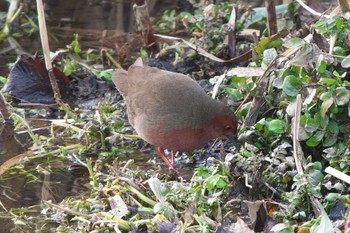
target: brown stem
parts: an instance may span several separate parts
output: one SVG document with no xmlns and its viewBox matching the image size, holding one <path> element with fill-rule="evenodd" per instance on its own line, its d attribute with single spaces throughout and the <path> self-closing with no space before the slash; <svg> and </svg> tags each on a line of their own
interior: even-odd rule
<svg viewBox="0 0 350 233">
<path fill-rule="evenodd" d="M 135 4 L 138 6 L 142 6 L 145 5 L 145 0 L 135 0 Z"/>
<path fill-rule="evenodd" d="M 232 9 L 232 10 L 229 22 L 229 26 L 231 27 L 228 34 L 228 41 L 230 54 L 230 58 L 234 58 L 236 55 L 236 33 L 235 29 L 236 21 L 236 16 L 237 8 L 235 4 Z"/>
<path fill-rule="evenodd" d="M 338 0 L 338 3 L 341 9 L 342 13 L 345 13 L 350 11 L 349 6 L 349 4 L 347 0 Z"/>
<path fill-rule="evenodd" d="M 54 93 L 54 97 L 57 103 L 61 102 L 62 100 L 61 101 L 61 96 L 57 82 L 57 80 L 53 71 L 53 69 L 49 69 L 51 70 L 48 70 L 48 73 L 51 85 Z"/>
<path fill-rule="evenodd" d="M 2 115 L 5 121 L 9 120 L 10 119 L 10 115 L 8 111 L 4 100 L 2 95 L 0 93 L 0 112 Z"/>
<path fill-rule="evenodd" d="M 135 16 L 139 29 L 140 30 L 145 42 L 149 47 L 153 47 L 155 44 L 155 39 L 152 26 L 149 15 L 147 4 L 145 1 L 137 0 L 135 0 L 135 3 L 133 7 Z M 140 3 L 145 3 L 143 4 Z"/>
<path fill-rule="evenodd" d="M 267 10 L 268 26 L 269 36 L 270 36 L 277 33 L 278 32 L 277 23 L 276 12 L 275 5 L 273 0 L 265 0 L 265 5 Z"/>
</svg>

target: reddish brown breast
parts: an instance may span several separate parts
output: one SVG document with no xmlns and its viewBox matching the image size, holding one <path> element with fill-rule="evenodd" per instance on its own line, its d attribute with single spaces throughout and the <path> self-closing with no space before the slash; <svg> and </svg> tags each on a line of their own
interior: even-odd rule
<svg viewBox="0 0 350 233">
<path fill-rule="evenodd" d="M 176 151 L 187 152 L 191 151 L 201 146 L 206 143 L 210 139 L 204 129 L 183 128 L 185 129 L 178 129 L 174 130 L 164 133 L 159 130 L 155 130 L 151 132 L 145 137 L 147 142 L 153 145 L 164 148 Z"/>
<path fill-rule="evenodd" d="M 236 119 L 230 116 L 226 115 L 221 115 L 213 118 L 208 125 L 204 128 L 196 128 L 190 127 L 165 131 L 161 129 L 157 129 L 148 131 L 146 135 L 141 136 L 148 142 L 156 146 L 176 151 L 187 152 L 191 151 L 195 149 L 199 148 L 212 139 L 223 137 L 227 137 L 231 135 L 236 135 L 237 131 L 237 124 Z"/>
</svg>

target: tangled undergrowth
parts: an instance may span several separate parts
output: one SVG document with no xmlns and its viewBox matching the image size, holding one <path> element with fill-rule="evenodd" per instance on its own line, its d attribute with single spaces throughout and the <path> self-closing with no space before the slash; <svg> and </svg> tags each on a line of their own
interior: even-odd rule
<svg viewBox="0 0 350 233">
<path fill-rule="evenodd" d="M 123 101 L 116 95 L 106 95 L 105 99 L 89 117 L 82 118 L 76 112 L 76 118 L 80 121 L 53 123 L 51 135 L 37 137 L 32 150 L 37 155 L 68 160 L 87 168 L 90 181 L 86 184 L 87 190 L 81 196 L 67 197 L 59 205 L 46 200 L 42 213 L 51 224 L 42 225 L 44 231 L 70 232 L 247 232 L 252 230 L 259 232 L 349 232 L 349 185 L 324 171 L 329 166 L 347 174 L 350 170 L 350 123 L 350 80 L 346 70 L 350 67 L 349 53 L 350 49 L 350 14 L 343 15 L 320 19 L 311 26 L 315 31 L 306 38 L 291 37 L 273 40 L 263 36 L 257 45 L 250 44 L 257 57 L 247 62 L 249 67 L 262 67 L 264 73 L 260 78 L 232 76 L 220 87 L 242 124 L 240 130 L 241 149 L 237 151 L 232 147 L 209 152 L 205 149 L 195 152 L 219 155 L 224 159 L 210 158 L 210 165 L 197 167 L 190 179 L 176 178 L 160 172 L 157 166 L 144 170 L 127 158 L 136 149 L 141 149 L 138 138 L 127 123 Z M 228 22 L 227 13 L 233 9 L 226 4 L 214 6 L 214 14 L 201 15 L 166 13 L 159 27 L 167 27 L 174 18 L 187 20 L 187 29 L 201 36 L 192 41 L 216 55 L 226 48 L 223 40 L 228 32 L 217 26 Z M 66 58 L 60 65 L 68 76 L 83 68 L 71 58 Z M 87 60 L 92 54 L 79 48 L 78 36 L 76 37 L 69 52 Z M 11 216 L 25 227 L 31 224 L 28 216 L 24 210 Z M 183 57 L 190 49 L 182 46 L 180 50 L 172 50 L 172 57 Z M 254 109 L 257 113 L 255 123 L 247 125 L 247 118 Z M 110 70 L 99 68 L 101 76 L 110 81 Z M 335 39 L 332 56 L 324 49 Z M 207 32 L 209 24 L 217 29 L 212 33 L 221 35 L 213 39 L 213 34 Z M 293 123 L 300 113 L 298 131 L 293 130 Z M 187 59 L 204 61 L 199 54 Z M 263 104 L 256 106 L 257 97 L 263 97 Z M 214 62 L 205 59 L 205 62 L 215 66 Z M 298 170 L 298 163 L 302 164 L 302 171 Z M 15 174 L 20 167 L 10 170 Z M 24 123 L 19 116 L 17 124 Z M 143 57 L 149 56 L 143 49 Z M 40 170 L 32 172 L 40 174 Z M 208 40 L 215 43 L 207 44 Z M 225 69 L 231 69 L 228 64 Z M 299 132 L 296 139 L 295 132 Z"/>
</svg>

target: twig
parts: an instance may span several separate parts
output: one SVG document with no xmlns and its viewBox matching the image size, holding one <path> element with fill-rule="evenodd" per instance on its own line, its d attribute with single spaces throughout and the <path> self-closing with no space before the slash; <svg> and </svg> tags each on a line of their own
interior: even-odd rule
<svg viewBox="0 0 350 233">
<path fill-rule="evenodd" d="M 46 26 L 44 10 L 42 0 L 37 0 L 37 4 L 38 18 L 40 35 L 42 46 L 46 68 L 49 74 L 51 84 L 54 92 L 54 96 L 57 102 L 61 102 L 61 98 L 56 78 L 53 72 L 53 70 L 50 58 L 50 51 L 48 39 L 47 34 L 47 30 Z"/>
<path fill-rule="evenodd" d="M 19 0 L 11 0 L 10 3 L 7 14 L 6 20 L 4 25 L 1 31 L 0 36 L 0 41 L 7 37 L 10 33 L 10 25 L 13 21 L 19 14 L 21 11 L 23 6 L 21 4 L 19 8 L 18 9 Z"/>
<path fill-rule="evenodd" d="M 233 5 L 232 8 L 230 19 L 228 24 L 229 28 L 228 37 L 228 42 L 230 54 L 230 58 L 231 58 L 235 57 L 236 53 L 236 29 L 235 31 L 236 24 L 236 20 L 237 16 L 236 11 L 237 13 L 237 9 L 236 5 Z"/>
<path fill-rule="evenodd" d="M 105 50 L 105 54 L 109 60 L 113 63 L 116 68 L 121 69 L 122 69 L 122 67 L 110 54 L 106 51 Z"/>
<path fill-rule="evenodd" d="M 248 179 L 249 180 L 248 174 L 244 174 L 245 176 L 245 186 L 251 189 L 253 188 L 251 184 L 250 186 Z"/>
<path fill-rule="evenodd" d="M 302 175 L 304 173 L 303 168 L 303 153 L 301 149 L 300 143 L 298 138 L 299 134 L 300 117 L 301 111 L 301 97 L 299 93 L 297 96 L 296 103 L 296 107 L 294 119 L 293 130 L 293 153 L 295 161 L 297 171 L 299 175 Z"/>
<path fill-rule="evenodd" d="M 124 15 L 124 1 L 122 0 L 117 0 L 115 4 L 116 4 L 116 30 L 124 31 L 124 19 L 126 19 Z"/>
<path fill-rule="evenodd" d="M 224 63 L 228 63 L 235 64 L 246 61 L 252 58 L 253 56 L 253 52 L 254 51 L 250 50 L 245 53 L 233 58 L 228 60 L 224 60 L 217 57 L 209 53 L 203 49 L 192 43 L 181 38 L 172 36 L 163 35 L 159 34 L 155 34 L 155 36 L 161 38 L 169 40 L 181 41 L 182 42 L 186 45 L 194 50 L 199 54 L 208 58 L 214 61 Z M 284 29 L 286 30 L 282 30 L 278 33 L 270 37 L 271 41 L 284 37 L 289 33 L 288 30 Z"/>
<path fill-rule="evenodd" d="M 0 206 L 7 212 L 8 212 L 7 208 L 3 205 L 2 201 L 0 199 Z"/>
<path fill-rule="evenodd" d="M 43 186 L 42 184 L 41 195 L 41 200 L 45 201 L 49 201 L 49 200 L 55 203 L 57 203 L 56 199 L 55 198 L 52 194 L 53 192 L 50 188 L 48 184 L 50 183 L 51 179 L 51 173 L 48 171 L 42 168 L 39 168 L 44 175 Z"/>
<path fill-rule="evenodd" d="M 293 128 L 293 153 L 297 170 L 297 171 L 299 175 L 303 175 L 304 173 L 303 167 L 304 161 L 303 153 L 300 144 L 298 137 L 299 133 L 300 118 L 301 110 L 301 95 L 299 94 L 297 95 L 296 104 L 297 104 L 295 112 Z M 313 210 L 316 216 L 319 216 L 320 214 L 319 201 L 314 197 L 316 196 L 309 194 L 311 195 L 309 195 Z M 302 177 L 303 182 L 308 182 L 305 176 Z"/>
<path fill-rule="evenodd" d="M 153 47 L 155 44 L 155 39 L 153 30 L 149 15 L 148 9 L 147 6 L 147 2 L 143 0 L 135 0 L 135 3 L 133 7 L 136 20 L 140 30 L 145 42 L 149 47 Z"/>
<path fill-rule="evenodd" d="M 0 176 L 6 172 L 9 168 L 15 165 L 20 163 L 24 158 L 32 156 L 34 153 L 32 151 L 28 151 L 11 158 L 12 159 L 5 161 L 2 165 L 1 163 L 0 170 Z"/>
<path fill-rule="evenodd" d="M 277 25 L 277 21 L 276 10 L 275 5 L 273 0 L 265 0 L 265 4 L 267 11 L 268 24 L 268 28 L 269 36 L 276 34 L 278 31 Z"/>
<path fill-rule="evenodd" d="M 350 184 L 350 176 L 345 174 L 346 173 L 341 172 L 336 169 L 333 168 L 329 166 L 329 167 L 326 168 L 325 171 L 327 173 L 349 184 Z"/>
<path fill-rule="evenodd" d="M 125 186 L 128 190 L 136 195 L 137 195 L 137 197 L 148 204 L 152 206 L 154 206 L 158 203 L 157 202 L 149 198 L 143 194 L 133 187 L 129 185 L 125 185 Z"/>
<path fill-rule="evenodd" d="M 213 89 L 212 98 L 215 99 L 218 92 L 220 86 L 224 79 L 225 79 L 227 73 L 225 70 L 224 74 L 221 75 L 215 85 Z"/>
<path fill-rule="evenodd" d="M 264 101 L 264 97 L 263 96 L 266 89 L 267 83 L 268 80 L 265 80 L 266 77 L 271 71 L 272 66 L 274 65 L 278 56 L 272 60 L 267 68 L 263 74 L 259 78 L 256 83 L 257 83 L 258 90 L 257 91 L 254 97 L 250 108 L 246 118 L 243 126 L 242 127 L 250 126 L 254 125 L 257 117 L 258 112 Z M 236 111 L 236 113 L 239 112 L 244 103 L 247 101 L 250 96 L 249 92 L 245 97 L 241 104 L 239 106 Z"/>
<path fill-rule="evenodd" d="M 330 17 L 326 15 L 324 15 L 314 10 L 308 6 L 301 0 L 296 0 L 303 8 L 312 14 L 320 17 L 321 16 L 328 18 Z"/>
<path fill-rule="evenodd" d="M 37 7 L 38 15 L 39 29 L 41 41 L 46 69 L 47 69 L 54 95 L 54 97 L 56 101 L 65 112 L 72 117 L 78 119 L 73 112 L 72 113 L 69 107 L 69 106 L 63 103 L 56 78 L 53 69 L 50 58 L 50 52 L 49 43 L 47 35 L 47 31 L 43 4 L 42 0 L 37 0 Z"/>
<path fill-rule="evenodd" d="M 69 209 L 59 206 L 61 205 L 54 204 L 49 201 L 45 201 L 45 199 L 43 202 L 48 205 L 57 209 L 61 210 L 66 213 L 74 216 L 79 216 L 87 218 L 91 218 L 93 216 L 91 215 L 84 214 L 70 209 Z"/>
<path fill-rule="evenodd" d="M 34 151 L 29 150 L 10 159 L 6 161 L 2 164 L 0 166 L 0 176 L 3 174 L 11 167 L 22 162 L 24 158 L 29 159 L 33 159 L 42 157 L 47 156 L 46 154 L 34 155 Z M 73 144 L 65 147 L 66 150 L 79 150 L 79 149 L 81 146 L 81 144 Z M 61 151 L 61 149 L 51 150 L 50 154 L 54 154 L 62 152 Z"/>
<path fill-rule="evenodd" d="M 16 54 L 20 55 L 22 54 L 31 55 L 31 54 L 24 50 L 21 45 L 17 42 L 13 36 L 9 36 L 7 39 L 10 45 L 9 51 L 11 50 L 15 50 Z M 0 51 L 3 52 L 7 52 L 5 51 Z"/>
<path fill-rule="evenodd" d="M 0 95 L 0 112 L 2 115 L 5 121 L 11 120 L 10 119 L 10 115 L 7 109 L 5 101 L 3 96 L 1 92 Z"/>
<path fill-rule="evenodd" d="M 338 4 L 340 7 L 343 14 L 350 11 L 349 4 L 347 0 L 338 0 Z"/>
<path fill-rule="evenodd" d="M 97 76 L 98 72 L 98 71 L 84 62 L 76 56 L 73 55 L 68 53 L 69 54 L 67 54 L 70 59 L 76 62 L 81 66 L 85 68 L 91 72 L 93 74 Z"/>
</svg>

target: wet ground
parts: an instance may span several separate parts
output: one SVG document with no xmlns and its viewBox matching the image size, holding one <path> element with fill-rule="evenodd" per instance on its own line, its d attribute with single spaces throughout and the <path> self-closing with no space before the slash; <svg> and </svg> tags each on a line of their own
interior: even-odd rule
<svg viewBox="0 0 350 233">
<path fill-rule="evenodd" d="M 30 138 L 27 132 L 14 132 L 11 124 L 6 124 L 1 126 L 0 143 L 0 219 L 1 227 L 0 232 L 47 232 L 58 227 L 56 222 L 48 220 L 46 215 L 41 213 L 44 206 L 44 201 L 50 200 L 53 203 L 58 203 L 67 197 L 76 196 L 84 196 L 88 197 L 90 192 L 88 188 L 90 180 L 89 174 L 87 168 L 62 157 L 46 155 L 35 156 L 35 152 L 26 150 L 27 147 L 32 145 Z M 168 174 L 170 173 L 158 155 L 153 155 L 152 148 L 147 147 L 147 152 L 143 153 L 134 153 L 118 160 L 123 164 L 130 160 L 134 160 L 129 167 L 137 171 L 159 170 L 159 174 Z M 177 156 L 177 168 L 179 175 L 190 181 L 193 174 L 194 163 L 185 156 Z M 32 120 L 28 119 L 30 124 L 37 135 L 48 135 L 50 122 L 43 120 Z M 9 163 L 15 165 L 3 174 L 2 167 Z"/>
<path fill-rule="evenodd" d="M 20 165 L 18 169 L 11 169 L 9 174 L 1 176 L 0 183 L 0 200 L 2 204 L 0 215 L 1 228 L 0 232 L 46 232 L 41 229 L 47 229 L 50 225 L 45 216 L 41 214 L 43 200 L 52 200 L 53 203 L 58 203 L 68 196 L 82 195 L 86 189 L 84 186 L 88 183 L 89 179 L 88 174 L 77 174 L 65 168 L 67 164 L 56 164 L 57 168 L 52 167 L 49 171 L 37 171 L 39 164 L 43 163 L 44 158 L 38 160 L 34 160 L 26 164 L 24 170 Z M 20 224 L 21 221 L 26 224 Z"/>
<path fill-rule="evenodd" d="M 41 232 L 47 223 L 41 213 L 41 204 L 43 200 L 52 200 L 57 203 L 66 197 L 80 195 L 86 190 L 86 185 L 89 181 L 89 175 L 85 169 L 72 169 L 74 163 L 67 161 L 50 161 L 50 158 L 37 158 L 23 163 L 12 169 L 6 174 L 0 176 L 0 233 L 5 232 Z M 131 1 L 127 1 L 121 2 L 122 6 L 111 5 L 114 7 L 108 7 L 109 1 L 102 1 L 108 6 L 92 1 L 76 1 L 73 5 L 71 1 L 53 1 L 47 1 L 48 14 L 51 20 L 52 30 L 63 32 L 59 38 L 59 43 L 52 43 L 52 51 L 60 47 L 62 48 L 72 40 L 73 34 L 72 26 L 82 29 L 92 31 L 83 31 L 87 34 L 82 33 L 82 38 L 89 38 L 95 41 L 103 30 L 108 30 L 133 31 L 133 20 L 130 15 L 131 9 Z M 21 145 L 26 144 L 26 140 L 22 139 L 16 139 L 15 137 L 26 137 L 22 135 L 15 135 L 11 129 L 6 126 L 2 125 L 0 132 L 2 132 L 0 139 L 0 164 L 2 164 L 11 158 L 25 152 L 26 148 Z M 134 159 L 135 166 L 142 170 L 147 170 L 162 163 L 158 156 L 154 156 L 151 152 L 144 154 L 136 153 L 126 159 Z M 0 76 L 8 76 L 8 64 L 15 62 L 17 54 L 13 53 L 8 53 L 5 55 L 0 55 Z M 36 37 L 19 40 L 20 44 L 31 54 L 41 49 L 41 46 Z M 193 172 L 194 164 L 190 163 L 182 163 L 178 169 L 179 175 L 184 176 L 187 180 L 191 178 Z M 31 216 L 28 218 L 31 228 L 27 228 L 18 223 L 24 219 L 24 215 Z M 162 1 L 165 6 L 169 8 L 173 1 Z M 42 169 L 40 164 L 49 165 L 50 169 L 49 171 Z M 159 13 L 159 5 L 154 5 L 153 11 Z M 22 208 L 22 211 L 11 212 L 14 208 Z M 17 221 L 17 225 L 13 225 L 13 221 Z M 122 15 L 120 9 L 125 13 Z"/>
</svg>

